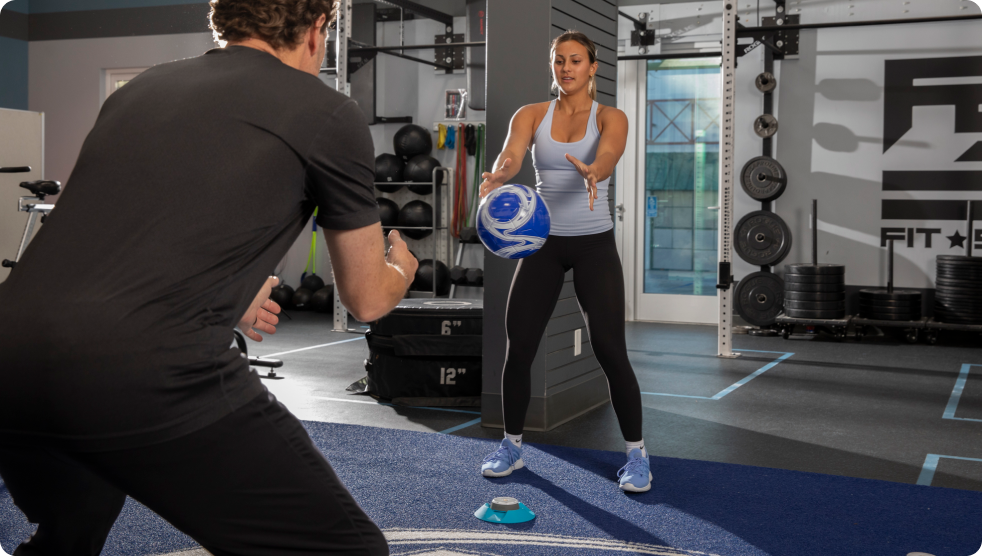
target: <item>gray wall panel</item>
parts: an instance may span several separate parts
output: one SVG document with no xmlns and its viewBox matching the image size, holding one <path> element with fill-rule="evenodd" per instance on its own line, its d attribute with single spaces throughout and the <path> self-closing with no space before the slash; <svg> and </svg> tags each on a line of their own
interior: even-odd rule
<svg viewBox="0 0 982 556">
<path fill-rule="evenodd" d="M 602 71 L 598 71 L 596 82 L 598 93 L 602 92 L 615 97 L 617 92 L 616 87 L 616 82 L 606 78 L 602 75 Z"/>
<path fill-rule="evenodd" d="M 552 24 L 559 27 L 563 27 L 567 29 L 580 31 L 586 34 L 598 45 L 602 45 L 616 52 L 617 48 L 616 36 L 611 34 L 587 22 L 581 21 L 562 12 L 553 9 L 552 14 Z"/>
<path fill-rule="evenodd" d="M 571 0 L 591 10 L 596 12 L 600 15 L 607 18 L 616 23 L 618 18 L 616 6 L 602 0 Z"/>
<path fill-rule="evenodd" d="M 566 381 L 549 388 L 546 393 L 546 398 L 551 397 L 565 391 L 573 389 L 584 384 L 593 382 L 599 378 L 600 383 L 591 385 L 591 388 L 599 390 L 602 396 L 609 399 L 609 388 L 600 387 L 600 384 L 607 385 L 606 377 L 598 367 L 596 370 L 577 376 Z"/>
<path fill-rule="evenodd" d="M 572 314 L 558 317 L 553 317 L 548 324 L 546 334 L 550 336 L 553 335 L 584 327 L 584 323 L 581 314 Z"/>
<path fill-rule="evenodd" d="M 547 354 L 546 359 L 547 374 L 553 370 L 590 356 L 594 354 L 592 346 L 589 342 L 583 342 L 580 355 L 574 355 L 575 351 L 572 346 L 553 352 Z"/>
<path fill-rule="evenodd" d="M 208 32 L 208 15 L 210 8 L 207 3 L 136 8 L 33 14 L 29 16 L 29 35 L 31 41 L 36 41 L 177 34 Z"/>
<path fill-rule="evenodd" d="M 571 348 L 574 344 L 575 338 L 574 331 L 569 331 L 567 332 L 547 336 L 545 344 L 546 346 L 546 351 L 550 353 L 567 348 Z M 581 339 L 585 344 L 588 338 L 587 334 L 583 333 Z"/>
<path fill-rule="evenodd" d="M 599 29 L 612 36 L 616 36 L 617 32 L 616 26 L 616 22 L 572 0 L 553 0 L 553 7 L 554 11 L 559 11 L 582 22 L 589 22 L 590 25 Z"/>
<path fill-rule="evenodd" d="M 574 361 L 566 365 L 553 369 L 547 370 L 546 377 L 547 392 L 551 389 L 559 387 L 567 382 L 573 381 L 585 376 L 592 376 L 595 371 L 599 370 L 599 364 L 594 356 L 585 356 L 581 355 Z"/>
<path fill-rule="evenodd" d="M 562 316 L 581 313 L 576 299 L 574 296 L 573 298 L 563 299 L 557 302 L 557 304 L 552 317 Z"/>
<path fill-rule="evenodd" d="M 569 298 L 575 298 L 575 293 L 573 280 L 571 279 L 564 283 L 559 298 L 561 300 Z"/>
</svg>

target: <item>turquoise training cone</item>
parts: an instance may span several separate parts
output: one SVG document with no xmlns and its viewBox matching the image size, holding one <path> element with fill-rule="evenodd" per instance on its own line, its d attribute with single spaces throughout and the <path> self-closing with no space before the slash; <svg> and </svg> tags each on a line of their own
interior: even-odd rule
<svg viewBox="0 0 982 556">
<path fill-rule="evenodd" d="M 514 498 L 506 497 L 496 497 L 491 502 L 483 505 L 474 514 L 477 518 L 490 523 L 498 523 L 507 524 L 528 522 L 536 518 L 536 514 L 523 504 Z"/>
</svg>

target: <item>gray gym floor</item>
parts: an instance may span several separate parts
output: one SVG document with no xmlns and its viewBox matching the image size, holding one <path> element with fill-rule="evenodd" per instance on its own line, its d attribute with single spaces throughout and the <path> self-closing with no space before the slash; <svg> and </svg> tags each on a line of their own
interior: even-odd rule
<svg viewBox="0 0 982 556">
<path fill-rule="evenodd" d="M 823 336 L 793 338 L 736 336 L 737 351 L 743 350 L 740 358 L 730 360 L 716 358 L 716 327 L 639 323 L 627 323 L 628 345 L 643 394 L 646 445 L 657 456 L 714 461 L 982 491 L 982 357 L 977 336 L 942 345 L 908 345 L 888 337 L 838 342 Z M 291 313 L 293 320 L 283 319 L 277 334 L 258 344 L 250 341 L 250 355 L 273 355 L 286 363 L 278 372 L 285 379 L 265 381 L 269 389 L 301 419 L 453 434 L 481 438 L 501 438 L 502 430 L 480 427 L 478 409 L 451 411 L 381 405 L 370 397 L 348 395 L 344 388 L 365 375 L 363 360 L 369 355 L 365 341 L 355 334 L 333 333 L 330 315 Z M 609 403 L 549 432 L 526 432 L 525 442 L 622 451 L 623 441 Z M 482 455 L 475 455 L 476 470 Z"/>
</svg>

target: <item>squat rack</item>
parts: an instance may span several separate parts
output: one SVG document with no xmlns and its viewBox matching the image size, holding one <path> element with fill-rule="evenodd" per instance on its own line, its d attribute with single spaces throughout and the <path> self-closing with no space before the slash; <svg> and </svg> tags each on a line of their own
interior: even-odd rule
<svg viewBox="0 0 982 556">
<path fill-rule="evenodd" d="M 766 46 L 765 65 L 772 66 L 773 60 L 798 55 L 798 33 L 804 29 L 816 29 L 975 20 L 982 19 L 982 15 L 956 16 L 809 24 L 798 23 L 797 16 L 786 16 L 786 0 L 775 0 L 776 17 L 762 19 L 763 25 L 756 27 L 745 27 L 738 22 L 736 0 L 724 0 L 721 73 L 722 97 L 719 200 L 720 204 L 718 274 L 718 356 L 729 358 L 740 356 L 732 351 L 732 314 L 733 308 L 732 239 L 734 163 L 735 83 L 737 59 L 761 45 Z M 738 45 L 738 38 L 750 37 L 754 39 L 752 43 L 742 47 Z M 631 59 L 658 58 L 662 56 L 633 56 Z"/>
</svg>

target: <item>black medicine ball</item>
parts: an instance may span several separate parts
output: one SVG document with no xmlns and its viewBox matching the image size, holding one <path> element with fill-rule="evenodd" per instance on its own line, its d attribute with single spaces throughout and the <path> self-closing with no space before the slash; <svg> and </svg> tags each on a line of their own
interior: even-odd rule
<svg viewBox="0 0 982 556">
<path fill-rule="evenodd" d="M 451 281 L 450 271 L 444 263 L 438 260 L 434 262 L 431 258 L 419 262 L 412 289 L 424 292 L 432 292 L 434 288 L 434 279 L 436 283 L 436 295 L 447 295 L 450 289 Z"/>
<path fill-rule="evenodd" d="M 400 129 L 395 135 L 393 141 L 395 153 L 407 159 L 423 154 L 429 154 L 432 150 L 433 143 L 431 133 L 423 127 L 412 124 L 408 124 Z"/>
<path fill-rule="evenodd" d="M 319 290 L 324 287 L 324 281 L 320 277 L 315 274 L 312 274 L 305 277 L 302 281 L 300 286 L 302 289 L 306 289 L 313 293 Z"/>
<path fill-rule="evenodd" d="M 311 308 L 315 311 L 323 313 L 331 311 L 333 307 L 334 297 L 334 285 L 328 285 L 318 290 L 311 296 L 309 304 Z"/>
<path fill-rule="evenodd" d="M 430 204 L 419 200 L 409 202 L 399 211 L 397 223 L 401 227 L 433 227 L 433 210 Z M 412 239 L 422 239 L 432 234 L 432 230 L 400 230 L 400 233 Z"/>
<path fill-rule="evenodd" d="M 294 294 L 292 301 L 294 307 L 298 310 L 310 310 L 310 301 L 313 294 L 311 290 L 303 288 L 298 288 Z"/>
<path fill-rule="evenodd" d="M 410 185 L 408 188 L 416 194 L 425 195 L 432 193 L 432 183 L 434 176 L 434 170 L 440 166 L 439 162 L 434 158 L 427 155 L 419 155 L 409 160 L 406 165 L 404 173 L 406 181 L 413 182 L 423 182 L 418 185 Z M 444 172 L 436 172 L 437 185 L 443 185 L 444 179 Z"/>
<path fill-rule="evenodd" d="M 399 225 L 398 224 L 399 205 L 390 199 L 380 197 L 376 199 L 379 209 L 380 220 L 384 231 L 388 234 L 388 228 Z"/>
<path fill-rule="evenodd" d="M 402 157 L 386 153 L 384 153 L 375 158 L 375 176 L 376 188 L 380 191 L 388 193 L 393 193 L 402 188 L 402 185 L 379 185 L 383 182 L 403 182 L 405 162 Z"/>
<path fill-rule="evenodd" d="M 295 292 L 293 288 L 285 284 L 280 284 L 272 289 L 270 296 L 270 299 L 277 303 L 281 308 L 286 309 L 292 307 L 292 299 Z"/>
</svg>

